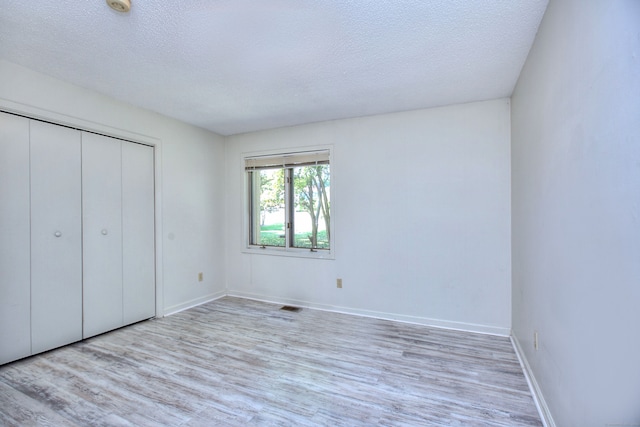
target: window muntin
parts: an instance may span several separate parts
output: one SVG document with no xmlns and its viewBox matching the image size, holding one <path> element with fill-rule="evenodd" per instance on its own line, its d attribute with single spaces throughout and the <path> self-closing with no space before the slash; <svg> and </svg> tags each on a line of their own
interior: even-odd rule
<svg viewBox="0 0 640 427">
<path fill-rule="evenodd" d="M 271 248 L 288 250 L 327 251 L 331 250 L 331 215 L 330 192 L 331 184 L 330 175 L 329 150 L 314 152 L 293 153 L 282 155 L 245 158 L 245 169 L 247 174 L 249 210 L 249 247 Z"/>
</svg>

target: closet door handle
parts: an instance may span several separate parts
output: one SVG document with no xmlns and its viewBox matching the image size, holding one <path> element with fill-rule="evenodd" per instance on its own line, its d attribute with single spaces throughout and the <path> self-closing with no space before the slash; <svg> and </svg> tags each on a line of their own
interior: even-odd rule
<svg viewBox="0 0 640 427">
<path fill-rule="evenodd" d="M 106 235 L 108 234 L 108 230 L 106 229 L 102 229 L 101 233 L 102 235 Z"/>
<path fill-rule="evenodd" d="M 63 234 L 59 231 L 55 231 L 54 234 L 55 237 L 61 237 L 62 235 Z"/>
</svg>

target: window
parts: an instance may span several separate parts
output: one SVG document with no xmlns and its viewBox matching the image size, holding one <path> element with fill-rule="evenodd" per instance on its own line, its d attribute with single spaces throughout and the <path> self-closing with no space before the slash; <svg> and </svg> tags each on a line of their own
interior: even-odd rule
<svg viewBox="0 0 640 427">
<path fill-rule="evenodd" d="M 248 247 L 265 249 L 269 248 L 282 250 L 316 252 L 328 252 L 331 248 L 330 173 L 329 150 L 324 150 L 244 158 L 248 187 Z"/>
</svg>

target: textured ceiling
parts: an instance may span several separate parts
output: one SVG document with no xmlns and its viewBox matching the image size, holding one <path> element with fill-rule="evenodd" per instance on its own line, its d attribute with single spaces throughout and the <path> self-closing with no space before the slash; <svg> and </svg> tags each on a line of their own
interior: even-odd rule
<svg viewBox="0 0 640 427">
<path fill-rule="evenodd" d="M 133 0 L 130 14 L 120 14 L 108 8 L 104 0 L 3 0 L 0 9 L 0 58 L 224 135 L 325 120 L 354 117 L 505 97 L 511 95 L 547 4 L 547 0 L 322 0 Z"/>
</svg>

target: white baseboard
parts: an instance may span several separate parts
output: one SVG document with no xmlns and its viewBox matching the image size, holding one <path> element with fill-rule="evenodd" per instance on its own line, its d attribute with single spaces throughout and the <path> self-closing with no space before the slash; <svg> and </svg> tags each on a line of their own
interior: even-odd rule
<svg viewBox="0 0 640 427">
<path fill-rule="evenodd" d="M 535 403 L 543 423 L 545 427 L 556 427 L 556 426 L 544 397 L 527 360 L 524 352 L 516 336 L 512 333 L 510 337 L 513 347 L 522 367 Z"/>
<path fill-rule="evenodd" d="M 223 297 L 227 295 L 226 289 L 225 290 L 210 294 L 179 304 L 165 308 L 164 313 L 164 317 L 169 316 L 188 309 Z"/>
<path fill-rule="evenodd" d="M 375 318 L 423 325 L 433 327 L 492 335 L 508 337 L 512 331 L 508 328 L 450 321 L 382 312 L 321 304 L 313 303 L 306 301 L 286 298 L 282 298 L 265 295 L 234 291 L 229 291 L 227 295 L 278 304 L 292 305 L 320 310 Z"/>
</svg>

